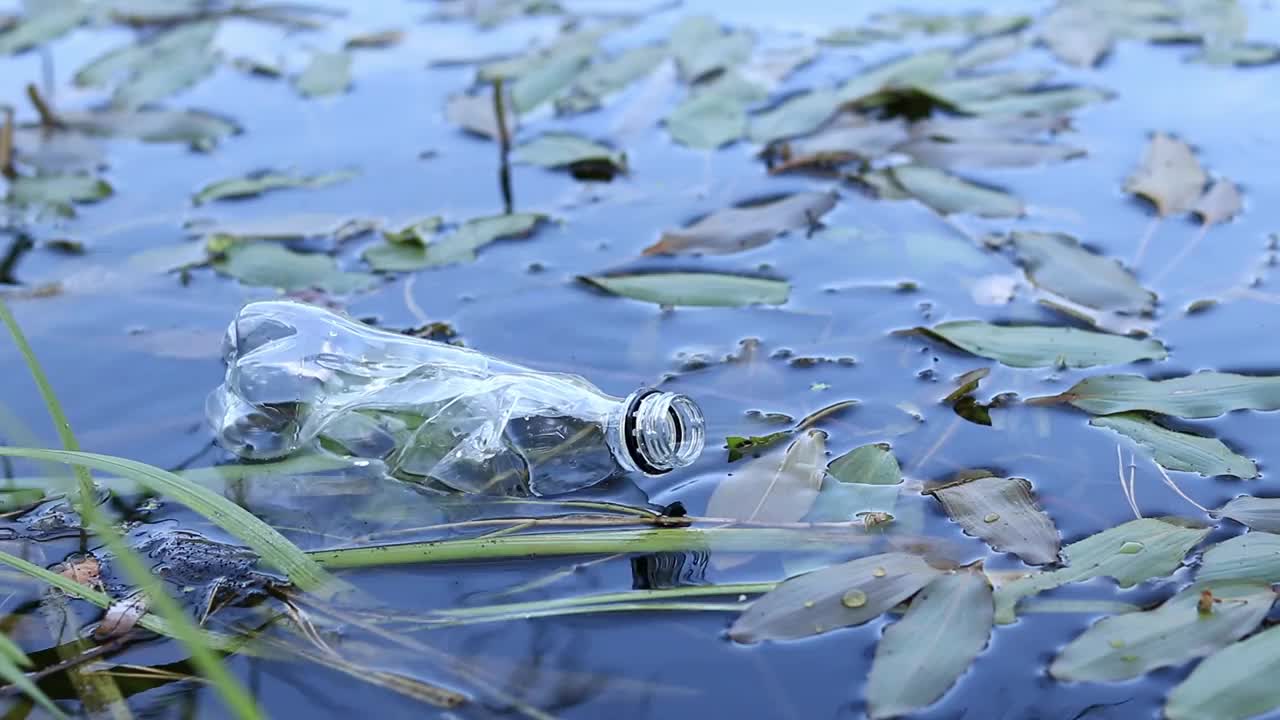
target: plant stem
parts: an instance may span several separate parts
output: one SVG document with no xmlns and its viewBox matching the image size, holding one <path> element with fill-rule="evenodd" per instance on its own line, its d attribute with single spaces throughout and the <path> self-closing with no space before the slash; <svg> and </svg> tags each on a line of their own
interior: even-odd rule
<svg viewBox="0 0 1280 720">
<path fill-rule="evenodd" d="M 619 603 L 627 603 L 633 605 L 654 601 L 668 601 L 674 598 L 681 598 L 734 595 L 753 595 L 768 592 L 777 586 L 777 582 L 761 582 L 720 585 L 693 586 L 664 589 L 636 590 L 561 598 L 539 601 L 498 604 L 438 611 L 434 614 L 445 620 L 460 619 L 493 615 L 511 615 L 516 616 L 550 610 L 588 606 L 598 606 Z"/>
<path fill-rule="evenodd" d="M 14 139 L 14 119 L 12 107 L 3 107 L 4 121 L 0 127 L 0 174 L 11 180 L 17 176 L 13 163 Z"/>
<path fill-rule="evenodd" d="M 446 621 L 429 625 L 430 629 L 439 629 L 476 624 L 551 617 L 619 612 L 742 612 L 744 605 L 729 603 L 683 602 L 639 602 L 637 603 L 614 603 L 555 608 L 507 614 L 482 615 Z"/>
<path fill-rule="evenodd" d="M 509 161 L 510 137 L 506 121 L 503 77 L 493 79 L 493 102 L 498 130 L 500 150 L 500 162 L 499 175 L 500 189 L 504 205 L 504 212 L 510 214 L 513 209 L 513 198 L 511 186 Z"/>
<path fill-rule="evenodd" d="M 34 84 L 27 84 L 26 89 L 27 95 L 39 115 L 41 127 L 47 130 L 62 128 L 63 124 L 51 107 Z"/>
</svg>

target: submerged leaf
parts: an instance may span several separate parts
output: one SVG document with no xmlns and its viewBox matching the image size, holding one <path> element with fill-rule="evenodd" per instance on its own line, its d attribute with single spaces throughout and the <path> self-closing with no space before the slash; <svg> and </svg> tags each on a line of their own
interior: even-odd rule
<svg viewBox="0 0 1280 720">
<path fill-rule="evenodd" d="M 963 528 L 966 533 L 984 539 L 995 551 L 1013 553 L 1032 566 L 1057 562 L 1060 545 L 1058 532 L 1051 519 L 1035 505 L 1030 482 L 1021 478 L 980 477 L 951 483 L 929 491 L 943 506 L 948 516 Z"/>
<path fill-rule="evenodd" d="M 1263 715 L 1280 706 L 1280 686 L 1275 679 L 1280 670 L 1280 627 L 1274 627 L 1221 650 L 1201 662 L 1188 677 L 1169 694 L 1164 710 L 1164 716 L 1170 720 L 1245 720 Z"/>
<path fill-rule="evenodd" d="M 894 552 L 871 556 L 832 566 L 788 579 L 752 603 L 732 625 L 728 633 L 734 641 L 742 643 L 803 638 L 870 621 L 912 596 L 942 573 L 917 556 Z"/>
<path fill-rule="evenodd" d="M 1067 160 L 1086 155 L 1084 150 L 1063 145 L 1001 140 L 973 140 L 946 142 L 928 139 L 917 139 L 898 146 L 894 149 L 911 156 L 916 163 L 946 169 L 961 167 L 990 168 L 1015 167 L 1028 167 Z"/>
<path fill-rule="evenodd" d="M 351 54 L 339 50 L 338 52 L 317 52 L 313 54 L 307 67 L 293 79 L 294 86 L 301 95 L 308 98 L 328 96 L 346 92 L 351 84 Z"/>
<path fill-rule="evenodd" d="M 1265 411 L 1280 410 L 1280 376 L 1248 376 L 1229 373 L 1201 372 L 1191 375 L 1163 380 L 1153 380 L 1137 375 L 1102 375 L 1084 379 L 1062 394 L 1046 399 L 1067 402 L 1091 414 L 1104 415 L 1139 410 L 1189 419 L 1213 418 L 1237 410 L 1254 410 Z"/>
<path fill-rule="evenodd" d="M 689 254 L 693 253 L 722 254 L 734 253 L 764 245 L 782 233 L 811 227 L 836 204 L 837 196 L 830 192 L 802 192 L 768 202 L 716 211 L 680 230 L 664 232 L 658 242 L 644 250 L 644 254 Z"/>
<path fill-rule="evenodd" d="M 346 272 L 340 269 L 335 260 L 327 255 L 295 252 L 275 243 L 263 242 L 233 242 L 211 265 L 219 272 L 236 278 L 246 285 L 272 287 L 288 291 L 315 289 L 341 294 L 365 290 L 378 283 L 377 277 L 366 273 Z"/>
<path fill-rule="evenodd" d="M 1270 584 L 1280 582 L 1280 535 L 1262 531 L 1253 531 L 1229 539 L 1209 547 L 1202 556 L 1196 575 L 1197 583 L 1239 582 L 1254 581 Z"/>
<path fill-rule="evenodd" d="M 1060 233 L 1014 232 L 1011 236 L 1013 245 L 1030 281 L 1038 287 L 1089 308 L 1097 310 L 1133 313 L 1148 313 L 1154 308 L 1155 294 L 1141 286 L 1131 273 L 1114 260 L 1094 253 L 1085 248 L 1073 237 Z"/>
<path fill-rule="evenodd" d="M 1268 613 L 1276 596 L 1269 586 L 1261 583 L 1237 584 L 1195 585 L 1182 591 L 1153 610 L 1104 618 L 1067 645 L 1056 657 L 1049 669 L 1051 675 L 1058 680 L 1084 682 L 1117 682 L 1137 677 L 1158 668 L 1177 666 L 1231 644 L 1254 630 Z M 1212 597 L 1209 612 L 1203 612 L 1199 606 L 1205 591 Z"/>
<path fill-rule="evenodd" d="M 753 460 L 737 473 L 721 480 L 708 501 L 706 512 L 709 517 L 769 523 L 797 522 L 807 514 L 818 494 L 825 472 L 826 433 L 819 430 L 810 430 L 797 437 L 787 449 L 780 461 L 775 457 L 766 456 Z"/>
<path fill-rule="evenodd" d="M 1127 522 L 1066 546 L 1062 551 L 1066 567 L 1050 571 L 1044 571 L 1018 579 L 1001 586 L 995 594 L 997 623 L 1006 624 L 1014 621 L 1018 602 L 1023 598 L 1070 583 L 1101 577 L 1112 577 L 1124 588 L 1152 578 L 1167 575 L 1180 566 L 1186 553 L 1209 533 L 1209 529 L 1184 526 L 1165 519 L 1143 518 Z"/>
<path fill-rule="evenodd" d="M 889 172 L 897 183 L 914 197 L 940 214 L 969 213 L 984 217 L 1018 217 L 1024 213 L 1025 208 L 1019 199 L 1001 190 L 983 186 L 933 168 L 916 165 L 903 165 L 891 168 Z"/>
<path fill-rule="evenodd" d="M 1224 517 L 1245 525 L 1254 530 L 1274 533 L 1280 531 L 1280 498 L 1262 498 L 1245 495 L 1233 499 L 1216 512 L 1218 516 Z"/>
<path fill-rule="evenodd" d="M 306 176 L 273 171 L 254 172 L 243 177 L 224 180 L 213 183 L 202 188 L 193 198 L 193 203 L 197 205 L 212 201 L 251 197 L 275 190 L 294 188 L 321 188 L 347 181 L 359 175 L 353 171 L 336 171 L 328 173 Z"/>
<path fill-rule="evenodd" d="M 920 332 L 939 338 L 975 355 L 995 360 L 1011 367 L 1029 368 L 1040 367 L 1068 367 L 1079 368 L 1130 363 L 1142 360 L 1164 360 L 1168 353 L 1159 341 L 1152 339 L 1144 340 L 1065 327 L 1017 326 L 1000 326 L 978 321 L 954 321 L 940 324 L 932 328 L 917 328 Z"/>
<path fill-rule="evenodd" d="M 903 618 L 886 629 L 878 645 L 867 682 L 866 694 L 869 717 L 875 719 L 898 717 L 928 706 L 943 696 L 987 645 L 993 624 L 993 606 L 991 585 L 982 570 L 961 570 L 933 579 L 912 602 Z"/>
<path fill-rule="evenodd" d="M 598 276 L 582 276 L 580 280 L 610 293 L 661 305 L 680 306 L 713 306 L 732 307 L 756 304 L 781 305 L 788 300 L 790 286 L 786 281 L 716 273 L 683 272 Z"/>
<path fill-rule="evenodd" d="M 1191 211 L 1200 217 L 1203 224 L 1207 226 L 1221 223 L 1231 219 L 1243 209 L 1242 199 L 1238 189 L 1232 181 L 1223 178 L 1214 182 L 1194 206 Z"/>
<path fill-rule="evenodd" d="M 1126 191 L 1145 198 L 1153 203 L 1161 216 L 1175 215 L 1191 211 L 1200 199 L 1207 177 L 1190 147 L 1183 142 L 1157 131 L 1148 145 L 1140 165 L 1124 186 Z"/>
<path fill-rule="evenodd" d="M 1129 437 L 1149 452 L 1158 464 L 1170 470 L 1194 472 L 1207 477 L 1227 475 L 1245 479 L 1257 478 L 1258 470 L 1253 461 L 1234 452 L 1218 439 L 1169 430 L 1137 413 L 1124 413 L 1093 418 L 1089 423 L 1094 426 L 1108 428 Z"/>
</svg>

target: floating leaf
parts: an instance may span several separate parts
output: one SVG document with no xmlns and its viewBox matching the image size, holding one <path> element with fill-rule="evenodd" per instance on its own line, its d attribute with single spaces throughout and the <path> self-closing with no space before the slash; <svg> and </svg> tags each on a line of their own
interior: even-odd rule
<svg viewBox="0 0 1280 720">
<path fill-rule="evenodd" d="M 1052 520 L 1036 506 L 1030 482 L 1021 478 L 980 477 L 947 484 L 929 491 L 943 506 L 948 516 L 963 528 L 967 534 L 981 538 L 998 552 L 1014 553 L 1030 566 L 1058 562 L 1060 539 Z"/>
<path fill-rule="evenodd" d="M 1058 680 L 1082 682 L 1116 682 L 1134 678 L 1159 668 L 1177 666 L 1231 644 L 1254 630 L 1268 613 L 1276 596 L 1269 586 L 1261 583 L 1239 584 L 1195 585 L 1182 591 L 1153 610 L 1104 618 L 1067 645 L 1049 667 L 1050 674 Z M 1212 603 L 1208 612 L 1202 612 L 1199 606 L 1203 592 L 1211 593 Z"/>
<path fill-rule="evenodd" d="M 232 243 L 259 240 L 296 240 L 312 238 L 332 238 L 335 243 L 366 233 L 378 226 L 374 221 L 333 214 L 314 213 L 310 214 L 286 215 L 263 220 L 254 220 L 227 222 L 216 222 L 205 220 L 191 220 L 184 226 L 190 234 L 206 237 L 206 243 L 212 252 L 219 252 Z"/>
<path fill-rule="evenodd" d="M 884 155 L 909 138 L 905 122 L 899 118 L 881 121 L 869 119 L 861 114 L 847 113 L 839 117 L 822 130 L 811 136 L 784 142 L 775 147 L 775 153 L 781 157 L 781 164 L 771 167 L 770 171 L 774 173 L 797 167 L 835 165 L 856 161 L 869 161 Z"/>
<path fill-rule="evenodd" d="M 674 140 L 690 147 L 704 149 L 713 149 L 737 140 L 743 135 L 747 125 L 745 105 L 738 97 L 709 92 L 703 92 L 688 99 L 676 107 L 664 122 Z"/>
<path fill-rule="evenodd" d="M 1067 402 L 1096 416 L 1139 410 L 1189 419 L 1213 418 L 1237 410 L 1271 411 L 1280 409 L 1280 376 L 1248 376 L 1229 373 L 1202 372 L 1164 380 L 1153 380 L 1137 375 L 1105 375 L 1086 378 L 1063 393 L 1045 400 Z"/>
<path fill-rule="evenodd" d="M 1207 179 L 1206 175 L 1188 144 L 1157 131 L 1148 145 L 1140 166 L 1126 182 L 1125 191 L 1145 198 L 1153 203 L 1161 216 L 1175 215 L 1190 211 L 1196 207 Z"/>
<path fill-rule="evenodd" d="M 981 40 L 955 55 L 954 66 L 958 69 L 969 69 L 997 62 L 1008 58 L 1022 51 L 1027 45 L 1027 37 L 1022 34 L 1001 34 Z"/>
<path fill-rule="evenodd" d="M 295 252 L 275 243 L 259 242 L 240 242 L 231 244 L 211 265 L 219 272 L 236 278 L 246 285 L 272 287 L 288 291 L 315 289 L 342 294 L 368 289 L 379 282 L 375 276 L 364 273 L 345 272 L 339 268 L 335 260 L 327 255 Z"/>
<path fill-rule="evenodd" d="M 790 578 L 752 603 L 732 625 L 728 633 L 734 641 L 742 643 L 803 638 L 868 622 L 909 598 L 941 574 L 919 557 L 897 552 L 869 556 Z"/>
<path fill-rule="evenodd" d="M 1223 443 L 1215 438 L 1174 431 L 1163 427 L 1139 414 L 1124 413 L 1094 418 L 1090 421 L 1091 425 L 1110 429 L 1129 437 L 1149 452 L 1157 463 L 1170 470 L 1193 472 L 1209 477 L 1227 475 L 1245 479 L 1257 478 L 1258 470 L 1253 461 L 1235 453 Z"/>
<path fill-rule="evenodd" d="M 1280 535 L 1259 531 L 1237 536 L 1211 546 L 1203 554 L 1196 575 L 1199 584 L 1226 582 L 1246 582 L 1255 581 L 1270 584 L 1280 582 Z"/>
<path fill-rule="evenodd" d="M 1280 532 L 1280 498 L 1262 498 L 1245 495 L 1232 500 L 1216 512 L 1218 516 L 1225 517 L 1245 525 L 1254 530 L 1269 532 Z"/>
<path fill-rule="evenodd" d="M 107 77 L 123 71 L 125 75 L 113 94 L 112 105 L 118 109 L 131 110 L 160 100 L 196 84 L 212 74 L 221 61 L 212 44 L 218 29 L 217 22 L 201 22 L 179 27 L 158 37 L 150 43 L 106 54 L 76 75 L 77 81 L 95 84 Z"/>
<path fill-rule="evenodd" d="M 426 256 L 425 249 L 430 240 L 435 234 L 442 222 L 440 217 L 431 217 L 395 232 L 383 232 L 385 242 L 373 245 L 364 251 L 363 258 L 374 270 L 388 272 L 421 270 Z"/>
<path fill-rule="evenodd" d="M 527 113 L 574 84 L 595 51 L 595 41 L 571 41 L 563 44 L 535 60 L 519 74 L 511 85 L 510 96 L 513 109 L 518 113 Z"/>
<path fill-rule="evenodd" d="M 856 448 L 834 460 L 827 467 L 828 477 L 824 482 L 814 509 L 807 519 L 817 522 L 847 522 L 870 513 L 894 514 L 902 481 L 901 469 L 889 443 L 875 443 Z"/>
<path fill-rule="evenodd" d="M 87 174 L 56 174 L 52 175 L 18 176 L 9 181 L 7 194 L 5 199 L 8 203 L 19 206 L 49 207 L 66 216 L 74 216 L 73 205 L 92 203 L 109 197 L 114 193 L 111 185 L 105 181 Z"/>
<path fill-rule="evenodd" d="M 818 129 L 830 119 L 838 109 L 841 102 L 837 91 L 829 89 L 819 89 L 795 96 L 770 109 L 751 118 L 747 134 L 753 141 L 765 143 L 808 134 Z"/>
<path fill-rule="evenodd" d="M 355 171 L 338 171 L 308 176 L 268 170 L 252 173 L 243 177 L 219 181 L 203 187 L 193 198 L 193 203 L 199 205 L 212 201 L 251 197 L 275 190 L 294 188 L 321 188 L 347 181 L 359 175 Z"/>
<path fill-rule="evenodd" d="M 584 276 L 579 279 L 609 293 L 656 304 L 675 306 L 712 306 L 733 307 L 757 304 L 780 305 L 787 301 L 791 285 L 781 280 L 715 273 L 682 272 L 600 276 Z"/>
<path fill-rule="evenodd" d="M 223 138 L 240 132 L 240 128 L 234 121 L 198 110 L 175 111 L 159 109 L 143 109 L 135 111 L 114 111 L 79 113 L 60 112 L 59 119 L 66 128 L 88 134 L 121 138 L 135 138 L 145 142 L 161 143 L 166 142 L 183 142 L 199 148 L 209 148 Z"/>
<path fill-rule="evenodd" d="M 898 145 L 895 150 L 911 156 L 916 163 L 946 169 L 961 167 L 990 168 L 1015 167 L 1027 167 L 1063 161 L 1086 155 L 1084 150 L 1063 145 L 999 140 L 968 140 L 956 142 L 946 142 L 928 139 L 918 139 Z"/>
<path fill-rule="evenodd" d="M 501 215 L 472 219 L 463 224 L 451 234 L 439 240 L 422 245 L 412 243 L 390 242 L 391 247 L 375 246 L 383 249 L 367 251 L 365 257 L 376 270 L 415 270 L 473 261 L 479 249 L 499 239 L 525 237 L 531 234 L 546 217 L 535 213 L 514 213 L 509 215 Z"/>
<path fill-rule="evenodd" d="M 203 21 L 184 24 L 156 35 L 146 41 L 117 48 L 95 58 L 73 75 L 73 82 L 80 87 L 104 87 L 116 81 L 125 80 L 140 73 L 152 71 L 156 65 L 167 61 L 171 57 L 196 49 L 207 54 L 218 29 L 218 22 Z"/>
<path fill-rule="evenodd" d="M 1147 313 L 1153 310 L 1156 295 L 1142 287 L 1131 273 L 1114 260 L 1094 253 L 1085 248 L 1073 237 L 1058 233 L 1015 232 L 1010 237 L 1030 281 L 1038 287 L 1089 308 L 1097 310 L 1133 313 Z"/>
<path fill-rule="evenodd" d="M 1002 97 L 1016 92 L 1027 91 L 1040 85 L 1052 76 L 1052 71 L 1036 70 L 1016 70 L 996 73 L 970 74 L 948 78 L 931 83 L 927 87 L 928 92 L 954 106 L 962 106 L 967 103 Z"/>
<path fill-rule="evenodd" d="M 1055 133 L 1070 129 L 1070 118 L 1060 115 L 1042 115 L 1022 116 L 1007 116 L 975 117 L 932 117 L 917 121 L 909 127 L 914 138 L 946 139 L 956 142 L 969 140 L 980 141 L 1003 140 L 1036 140 L 1046 133 Z"/>
<path fill-rule="evenodd" d="M 93 172 L 106 165 L 106 155 L 101 143 L 80 133 L 48 130 L 37 127 L 16 128 L 13 140 L 14 156 L 18 165 L 32 168 L 39 174 L 55 175 L 60 174 Z"/>
<path fill-rule="evenodd" d="M 1115 96 L 1110 92 L 1090 87 L 1066 87 L 1021 93 L 1016 93 L 994 98 L 977 100 L 964 103 L 961 109 L 965 112 L 976 115 L 1057 115 L 1069 112 L 1084 106 L 1109 100 Z"/>
<path fill-rule="evenodd" d="M 393 47 L 401 43 L 405 36 L 405 32 L 397 28 L 351 36 L 344 44 L 344 49 L 383 49 Z"/>
<path fill-rule="evenodd" d="M 902 482 L 902 471 L 888 443 L 876 443 L 859 447 L 841 456 L 830 463 L 828 470 L 832 477 L 843 483 L 878 485 L 896 485 Z"/>
<path fill-rule="evenodd" d="M 832 192 L 802 192 L 767 202 L 717 211 L 680 230 L 664 232 L 658 242 L 644 250 L 644 254 L 689 254 L 693 253 L 724 254 L 739 252 L 764 245 L 781 233 L 810 227 L 835 206 L 838 197 Z"/>
<path fill-rule="evenodd" d="M 578 77 L 577 88 L 590 96 L 599 97 L 622 89 L 653 71 L 668 56 L 668 49 L 664 46 L 644 46 L 623 51 L 611 59 L 593 63 Z"/>
<path fill-rule="evenodd" d="M 472 133 L 495 140 L 502 138 L 493 97 L 487 93 L 453 95 L 447 100 L 445 110 L 446 119 Z M 517 127 L 516 116 L 510 107 L 503 105 L 507 132 L 512 135 Z"/>
<path fill-rule="evenodd" d="M 1256 66 L 1272 64 L 1280 61 L 1280 46 L 1272 44 L 1235 42 L 1235 43 L 1205 45 L 1201 50 L 1190 57 L 1191 60 L 1216 65 Z"/>
<path fill-rule="evenodd" d="M 1242 210 L 1242 198 L 1235 184 L 1226 178 L 1216 180 L 1197 202 L 1191 211 L 1200 217 L 1203 224 L 1207 226 L 1222 223 L 1232 218 Z"/>
<path fill-rule="evenodd" d="M 1112 48 L 1114 33 L 1104 5 L 1100 3 L 1061 3 L 1044 19 L 1041 29 L 1041 38 L 1057 58 L 1069 64 L 1081 67 L 1092 67 Z"/>
<path fill-rule="evenodd" d="M 0 56 L 16 54 L 58 38 L 82 24 L 89 17 L 93 5 L 75 0 L 54 0 L 40 3 L 25 3 L 29 13 L 15 25 L 0 35 Z"/>
<path fill-rule="evenodd" d="M 671 31 L 670 48 L 678 63 L 682 75 L 688 82 L 693 82 L 717 70 L 741 66 L 749 60 L 755 39 L 749 33 L 742 31 L 724 31 L 716 20 L 707 16 L 692 16 L 684 19 Z"/>
<path fill-rule="evenodd" d="M 577 177 L 580 172 L 593 176 L 601 176 L 605 179 L 611 178 L 615 173 L 626 171 L 626 158 L 624 154 L 602 144 L 568 133 L 546 133 L 513 149 L 513 158 L 518 162 L 528 163 L 550 168 L 568 167 Z"/>
<path fill-rule="evenodd" d="M 1029 368 L 1042 367 L 1067 367 L 1080 368 L 1108 365 L 1126 364 L 1140 360 L 1164 360 L 1168 353 L 1159 341 L 1152 339 L 1139 339 L 1064 327 L 1018 326 L 1000 326 L 978 321 L 955 321 L 940 324 L 932 328 L 917 328 L 920 332 L 939 338 L 975 355 L 995 360 L 1011 367 Z"/>
<path fill-rule="evenodd" d="M 858 101 L 889 88 L 918 87 L 927 87 L 940 80 L 951 67 L 954 60 L 951 50 L 931 49 L 898 58 L 873 67 L 845 82 L 837 91 L 836 100 L 840 103 L 849 103 Z"/>
<path fill-rule="evenodd" d="M 706 512 L 711 517 L 770 523 L 797 522 L 807 514 L 818 494 L 825 472 L 825 433 L 819 430 L 810 430 L 797 437 L 787 449 L 780 461 L 774 457 L 762 457 L 754 460 L 737 473 L 721 480 L 708 501 Z"/>
<path fill-rule="evenodd" d="M 294 88 L 303 96 L 309 98 L 345 93 L 351 85 L 351 57 L 349 53 L 341 51 L 337 52 L 315 52 L 306 68 L 293 79 Z"/>
<path fill-rule="evenodd" d="M 1280 671 L 1280 627 L 1274 627 L 1221 650 L 1201 662 L 1192 673 L 1169 694 L 1163 715 L 1170 720 L 1245 720 L 1263 715 L 1280 706 L 1280 686 L 1274 679 Z"/>
<path fill-rule="evenodd" d="M 1062 551 L 1066 567 L 1050 571 L 1043 571 L 1002 585 L 995 593 L 996 621 L 1002 624 L 1014 622 L 1017 604 L 1021 599 L 1065 584 L 1101 577 L 1112 577 L 1124 588 L 1152 578 L 1166 575 L 1179 567 L 1185 554 L 1208 534 L 1208 528 L 1187 527 L 1166 519 L 1142 518 L 1125 523 L 1066 546 Z"/>
<path fill-rule="evenodd" d="M 1024 213 L 1025 208 L 1019 199 L 1001 190 L 983 186 L 933 168 L 916 165 L 903 165 L 891 168 L 889 172 L 894 180 L 914 197 L 940 214 L 969 213 L 984 217 L 1018 217 Z"/>
<path fill-rule="evenodd" d="M 962 570 L 936 578 L 926 586 L 912 602 L 903 618 L 887 628 L 878 644 L 867 683 L 866 694 L 869 717 L 875 719 L 897 717 L 931 705 L 944 695 L 987 645 L 993 624 L 993 603 L 991 585 L 981 570 Z"/>
</svg>

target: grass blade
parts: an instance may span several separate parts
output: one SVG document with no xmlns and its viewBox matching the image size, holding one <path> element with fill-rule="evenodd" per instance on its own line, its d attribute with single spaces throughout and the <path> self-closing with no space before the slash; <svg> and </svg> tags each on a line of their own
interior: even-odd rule
<svg viewBox="0 0 1280 720">
<path fill-rule="evenodd" d="M 27 677 L 21 668 L 30 666 L 30 661 L 17 645 L 7 638 L 4 634 L 0 634 L 0 680 L 15 687 L 46 710 L 53 717 L 63 720 L 67 717 L 56 704 Z"/>
</svg>

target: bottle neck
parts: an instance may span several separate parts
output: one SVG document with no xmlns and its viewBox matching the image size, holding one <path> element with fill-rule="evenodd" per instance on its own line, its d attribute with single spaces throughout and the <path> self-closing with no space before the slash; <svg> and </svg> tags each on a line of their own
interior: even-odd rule
<svg viewBox="0 0 1280 720">
<path fill-rule="evenodd" d="M 701 453 L 705 441 L 704 418 L 698 406 L 685 395 L 642 388 L 621 402 L 619 415 L 612 420 L 609 436 L 610 447 L 619 464 L 626 470 L 652 476 L 661 475 L 694 462 Z"/>
</svg>

